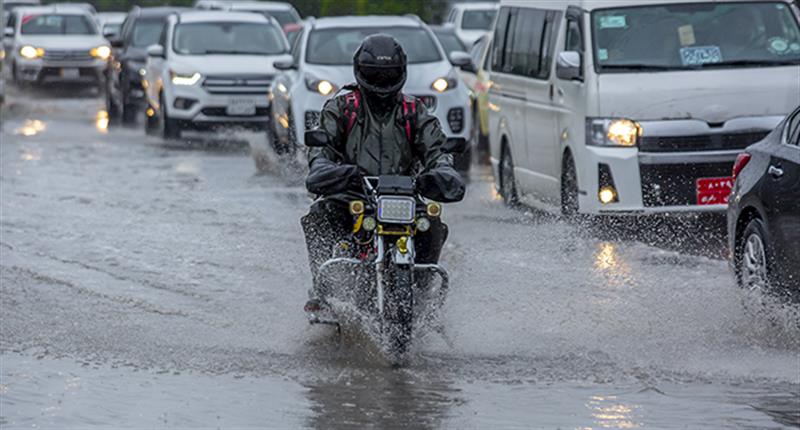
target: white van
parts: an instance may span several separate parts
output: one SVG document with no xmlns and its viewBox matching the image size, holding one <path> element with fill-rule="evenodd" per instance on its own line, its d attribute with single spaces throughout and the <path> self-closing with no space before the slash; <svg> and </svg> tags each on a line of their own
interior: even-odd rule
<svg viewBox="0 0 800 430">
<path fill-rule="evenodd" d="M 740 150 L 766 136 L 800 101 L 800 11 L 791 0 L 624 0 L 545 1 L 505 0 L 497 16 L 489 65 L 490 72 L 490 153 L 497 188 L 509 204 L 521 200 L 534 206 L 559 207 L 564 214 L 646 214 L 680 212 L 723 212 L 727 206 L 732 166 Z"/>
</svg>

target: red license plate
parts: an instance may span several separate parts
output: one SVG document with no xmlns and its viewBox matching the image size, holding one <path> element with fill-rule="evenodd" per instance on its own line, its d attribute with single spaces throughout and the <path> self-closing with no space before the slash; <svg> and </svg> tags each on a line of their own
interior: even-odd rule
<svg viewBox="0 0 800 430">
<path fill-rule="evenodd" d="M 697 179 L 696 183 L 697 205 L 708 205 L 727 204 L 732 189 L 733 181 L 732 177 L 719 177 L 717 178 L 703 178 Z"/>
</svg>

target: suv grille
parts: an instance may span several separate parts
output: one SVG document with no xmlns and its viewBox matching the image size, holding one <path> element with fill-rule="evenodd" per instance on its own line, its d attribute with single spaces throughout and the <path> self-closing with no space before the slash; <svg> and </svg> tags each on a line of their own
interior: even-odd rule
<svg viewBox="0 0 800 430">
<path fill-rule="evenodd" d="M 93 58 L 88 50 L 46 50 L 43 59 L 49 61 L 62 61 L 66 62 L 79 61 L 92 61 Z"/>
<path fill-rule="evenodd" d="M 645 164 L 639 165 L 640 169 L 643 203 L 645 207 L 697 205 L 697 179 L 715 177 L 726 177 L 731 175 L 733 162 L 723 163 L 677 164 L 649 165 Z"/>
<path fill-rule="evenodd" d="M 266 96 L 268 93 L 270 85 L 274 77 L 271 75 L 212 75 L 206 77 L 203 83 L 203 87 L 210 93 L 215 94 L 262 94 Z"/>
<path fill-rule="evenodd" d="M 682 152 L 699 151 L 743 149 L 752 144 L 761 140 L 769 134 L 769 131 L 751 131 L 742 133 L 715 134 L 688 136 L 676 136 L 664 137 L 652 136 L 650 137 L 644 136 L 640 144 L 640 150 L 644 152 Z"/>
</svg>

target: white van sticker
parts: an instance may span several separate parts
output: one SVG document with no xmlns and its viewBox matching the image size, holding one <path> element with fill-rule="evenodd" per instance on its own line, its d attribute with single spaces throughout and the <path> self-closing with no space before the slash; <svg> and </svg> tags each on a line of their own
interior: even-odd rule
<svg viewBox="0 0 800 430">
<path fill-rule="evenodd" d="M 688 24 L 678 28 L 679 39 L 682 46 L 686 46 L 695 45 L 696 41 L 694 30 L 692 25 Z"/>
<path fill-rule="evenodd" d="M 600 16 L 600 29 L 621 28 L 627 28 L 627 21 L 625 15 L 620 15 L 616 16 Z"/>
<path fill-rule="evenodd" d="M 680 49 L 680 54 L 683 66 L 695 66 L 699 65 L 719 63 L 723 61 L 721 51 L 718 46 L 702 46 L 698 47 L 685 47 Z"/>
<path fill-rule="evenodd" d="M 778 37 L 774 37 L 770 39 L 767 47 L 768 51 L 776 55 L 784 55 L 789 53 L 790 47 L 789 42 L 785 39 Z"/>
<path fill-rule="evenodd" d="M 609 55 L 608 54 L 608 50 L 606 49 L 599 49 L 598 52 L 598 57 L 600 61 L 604 61 L 608 60 Z"/>
</svg>

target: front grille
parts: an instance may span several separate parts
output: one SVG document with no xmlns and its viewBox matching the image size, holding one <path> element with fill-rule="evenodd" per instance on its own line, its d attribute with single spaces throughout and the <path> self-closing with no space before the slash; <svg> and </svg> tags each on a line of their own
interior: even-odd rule
<svg viewBox="0 0 800 430">
<path fill-rule="evenodd" d="M 319 126 L 320 118 L 320 112 L 314 111 L 306 111 L 304 119 L 305 130 L 311 130 L 316 128 Z"/>
<path fill-rule="evenodd" d="M 645 207 L 676 206 L 697 205 L 697 178 L 727 177 L 731 175 L 733 162 L 722 163 L 676 164 L 648 165 L 644 164 L 640 165 L 640 169 L 643 203 Z"/>
<path fill-rule="evenodd" d="M 93 60 L 93 58 L 88 50 L 46 50 L 43 59 L 47 61 L 66 62 L 91 61 Z"/>
<path fill-rule="evenodd" d="M 269 92 L 269 87 L 274 77 L 271 75 L 212 75 L 205 78 L 202 85 L 209 93 L 216 94 L 261 94 L 265 95 Z"/>
<path fill-rule="evenodd" d="M 688 136 L 671 136 L 667 137 L 651 136 L 647 136 L 643 137 L 640 143 L 640 150 L 647 152 L 681 152 L 702 151 L 743 149 L 761 140 L 769 134 L 769 131 L 747 131 L 749 132 L 722 134 L 715 134 Z"/>
<path fill-rule="evenodd" d="M 437 98 L 434 96 L 428 95 L 424 95 L 426 96 L 416 96 L 416 98 L 420 99 L 428 110 L 433 112 L 436 108 L 437 104 Z"/>
<path fill-rule="evenodd" d="M 213 117 L 253 117 L 251 116 L 231 116 L 227 114 L 227 107 L 207 107 L 201 110 L 202 115 Z M 269 115 L 269 107 L 257 107 L 255 116 L 265 116 Z"/>
</svg>

